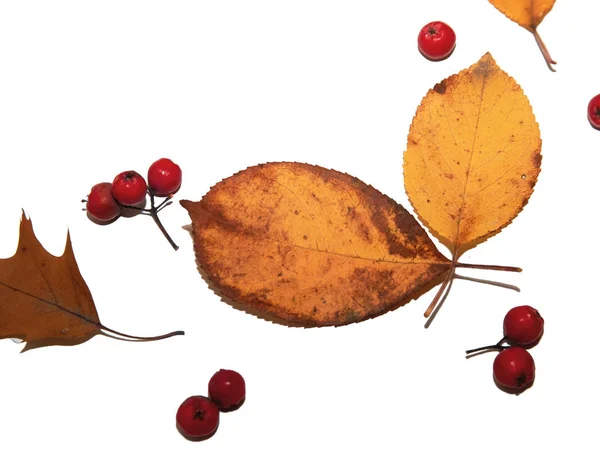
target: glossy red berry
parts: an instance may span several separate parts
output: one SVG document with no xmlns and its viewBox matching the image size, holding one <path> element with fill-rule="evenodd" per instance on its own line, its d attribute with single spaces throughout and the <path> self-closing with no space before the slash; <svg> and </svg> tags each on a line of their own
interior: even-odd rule
<svg viewBox="0 0 600 450">
<path fill-rule="evenodd" d="M 600 94 L 591 99 L 588 105 L 588 119 L 591 125 L 595 128 L 600 130 Z"/>
<path fill-rule="evenodd" d="M 434 61 L 439 61 L 445 59 L 450 56 L 454 49 L 456 44 L 456 35 L 452 28 L 444 22 L 434 21 L 424 26 L 419 33 L 418 38 L 418 48 L 422 55 L 428 59 Z"/>
<path fill-rule="evenodd" d="M 541 337 L 544 329 L 544 320 L 537 310 L 530 306 L 525 305 L 513 308 L 506 314 L 503 325 L 504 331 L 504 336 L 508 342 L 513 345 L 526 346 L 535 342 Z"/>
<path fill-rule="evenodd" d="M 87 200 L 86 208 L 88 213 L 93 217 L 99 221 L 109 221 L 115 219 L 120 213 L 120 207 L 113 197 L 111 192 L 112 190 L 112 184 L 108 182 L 103 182 L 93 186 Z"/>
<path fill-rule="evenodd" d="M 155 194 L 161 196 L 166 196 L 172 194 L 178 190 L 182 182 L 182 172 L 180 167 L 168 158 L 163 158 L 154 162 L 150 167 L 148 171 L 148 184 Z"/>
<path fill-rule="evenodd" d="M 513 390 L 523 390 L 529 387 L 533 383 L 535 376 L 535 366 L 534 361 L 528 351 L 521 347 L 509 347 L 498 354 L 495 359 L 493 365 L 493 372 L 495 381 L 502 387 Z"/>
<path fill-rule="evenodd" d="M 232 370 L 221 369 L 212 376 L 208 385 L 210 398 L 224 411 L 235 409 L 240 406 L 245 399 L 246 391 L 244 378 L 237 372 Z"/>
<path fill-rule="evenodd" d="M 146 195 L 147 189 L 146 181 L 144 179 L 140 174 L 134 171 L 126 171 L 117 175 L 113 181 L 112 192 L 113 197 L 121 204 L 129 206 L 136 205 L 143 201 Z"/>
<path fill-rule="evenodd" d="M 186 399 L 179 407 L 176 416 L 176 420 L 177 428 L 184 437 L 190 440 L 202 440 L 212 436 L 217 430 L 219 423 L 219 410 L 216 404 L 208 398 L 203 396 L 193 396 Z"/>
</svg>

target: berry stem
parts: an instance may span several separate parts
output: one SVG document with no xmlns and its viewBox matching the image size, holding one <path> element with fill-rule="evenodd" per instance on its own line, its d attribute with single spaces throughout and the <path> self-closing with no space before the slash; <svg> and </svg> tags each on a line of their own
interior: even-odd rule
<svg viewBox="0 0 600 450">
<path fill-rule="evenodd" d="M 485 346 L 465 351 L 467 355 L 478 352 L 486 350 L 491 350 L 495 349 L 499 351 L 503 351 L 505 349 L 510 347 L 505 346 L 501 345 L 507 340 L 504 336 L 497 344 L 493 345 Z"/>
<path fill-rule="evenodd" d="M 155 200 L 154 193 L 150 190 L 149 192 L 151 205 L 150 214 L 161 231 L 165 237 L 174 249 L 174 250 L 178 250 L 179 247 L 177 246 L 168 233 L 161 222 L 158 216 L 158 211 L 155 205 Z M 164 200 L 159 207 L 166 203 L 167 199 Z"/>
<path fill-rule="evenodd" d="M 179 335 L 183 335 L 186 333 L 183 331 L 177 331 L 162 335 L 158 336 L 150 337 L 142 337 L 125 334 L 111 329 L 99 323 L 100 328 L 103 330 L 116 335 L 137 341 L 155 341 L 164 339 Z"/>
<path fill-rule="evenodd" d="M 521 268 L 509 266 L 488 265 L 474 264 L 454 262 L 454 267 L 459 268 L 468 268 L 484 270 L 492 270 L 510 272 L 522 272 Z"/>
<path fill-rule="evenodd" d="M 543 56 L 548 67 L 551 71 L 556 72 L 556 69 L 552 65 L 558 62 L 554 61 L 550 55 L 548 50 L 536 29 L 535 28 L 532 32 L 539 48 Z"/>
</svg>

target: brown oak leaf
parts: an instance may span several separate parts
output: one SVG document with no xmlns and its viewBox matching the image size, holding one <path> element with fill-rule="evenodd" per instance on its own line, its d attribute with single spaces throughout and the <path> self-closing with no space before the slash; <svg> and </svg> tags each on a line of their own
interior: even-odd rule
<svg viewBox="0 0 600 450">
<path fill-rule="evenodd" d="M 0 339 L 16 338 L 27 342 L 23 351 L 34 348 L 51 345 L 73 345 L 83 343 L 98 334 L 115 335 L 121 338 L 141 341 L 156 340 L 184 333 L 176 332 L 161 336 L 146 338 L 127 335 L 110 329 L 101 323 L 90 291 L 80 273 L 73 251 L 69 234 L 64 253 L 59 258 L 47 252 L 36 238 L 31 222 L 23 213 L 20 225 L 20 235 L 16 253 L 9 259 L 0 259 Z"/>
</svg>

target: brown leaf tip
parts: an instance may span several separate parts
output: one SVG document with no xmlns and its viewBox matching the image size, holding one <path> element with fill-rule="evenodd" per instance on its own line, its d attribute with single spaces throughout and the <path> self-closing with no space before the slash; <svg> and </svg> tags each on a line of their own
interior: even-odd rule
<svg viewBox="0 0 600 450">
<path fill-rule="evenodd" d="M 481 59 L 473 66 L 473 74 L 481 76 L 488 76 L 497 66 L 495 61 L 491 54 L 488 52 L 483 55 Z"/>
</svg>

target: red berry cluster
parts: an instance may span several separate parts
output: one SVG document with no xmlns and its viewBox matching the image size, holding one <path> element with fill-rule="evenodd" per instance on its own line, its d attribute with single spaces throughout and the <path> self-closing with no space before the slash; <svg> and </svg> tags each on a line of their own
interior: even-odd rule
<svg viewBox="0 0 600 450">
<path fill-rule="evenodd" d="M 505 336 L 496 344 L 467 351 L 467 355 L 492 350 L 500 351 L 493 363 L 494 380 L 499 387 L 507 392 L 514 393 L 522 392 L 533 384 L 535 376 L 535 366 L 534 361 L 527 349 L 537 345 L 542 336 L 544 329 L 544 320 L 535 308 L 526 305 L 513 308 L 505 315 L 503 326 Z M 506 342 L 510 346 L 503 346 Z"/>
<path fill-rule="evenodd" d="M 220 412 L 229 412 L 237 409 L 244 403 L 246 395 L 245 381 L 237 371 L 221 369 L 212 376 L 208 385 L 209 397 L 197 395 L 188 398 L 179 406 L 176 416 L 177 429 L 187 440 L 198 441 L 207 439 L 214 435 L 219 425 L 219 418 Z"/>
<path fill-rule="evenodd" d="M 161 158 L 153 163 L 148 170 L 147 183 L 142 175 L 132 170 L 122 172 L 115 177 L 112 183 L 105 182 L 94 185 L 85 201 L 88 214 L 96 221 L 102 223 L 108 223 L 115 220 L 126 210 L 148 215 L 152 217 L 174 249 L 178 250 L 178 246 L 174 243 L 164 228 L 158 217 L 158 212 L 170 204 L 170 200 L 175 192 L 180 188 L 182 180 L 182 172 L 180 167 L 169 159 Z M 158 205 L 155 204 L 155 197 L 166 197 L 163 202 Z M 150 199 L 150 208 L 144 208 L 147 194 Z"/>
</svg>

